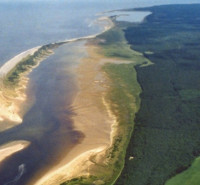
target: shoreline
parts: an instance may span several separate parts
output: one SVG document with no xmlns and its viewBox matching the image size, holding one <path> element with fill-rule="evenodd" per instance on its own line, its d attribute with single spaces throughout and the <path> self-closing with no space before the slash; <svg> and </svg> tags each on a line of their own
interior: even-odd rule
<svg viewBox="0 0 200 185">
<path fill-rule="evenodd" d="M 74 130 L 80 131 L 86 136 L 81 143 L 74 146 L 66 156 L 59 164 L 55 166 L 39 179 L 35 182 L 31 182 L 30 184 L 43 185 L 50 185 L 53 181 L 52 185 L 61 183 L 77 176 L 84 175 L 88 175 L 93 172 L 88 170 L 93 164 L 90 159 L 91 156 L 101 155 L 110 145 L 110 135 L 111 131 L 112 119 L 108 113 L 108 111 L 103 102 L 102 99 L 105 95 L 107 91 L 107 79 L 101 70 L 102 65 L 105 63 L 101 61 L 102 58 L 96 52 L 97 48 L 92 45 L 85 45 L 88 52 L 89 56 L 82 59 L 80 64 L 74 72 L 77 76 L 77 82 L 79 85 L 79 89 L 77 94 L 72 104 L 72 108 L 75 114 L 72 118 L 74 125 Z M 76 168 L 75 170 L 73 164 L 84 164 L 82 168 Z M 73 166 L 70 171 L 71 166 Z"/>
<path fill-rule="evenodd" d="M 4 64 L 0 67 L 0 78 L 1 78 L 7 75 L 8 73 L 9 72 L 20 62 L 25 58 L 29 56 L 29 55 L 31 56 L 43 46 L 38 46 L 33 48 L 32 48 L 22 52 L 15 56 L 9 60 Z"/>
<path fill-rule="evenodd" d="M 8 157 L 19 151 L 23 150 L 24 149 L 30 145 L 30 142 L 23 140 L 19 141 L 13 141 L 6 144 L 0 146 L 0 163 Z"/>
<path fill-rule="evenodd" d="M 92 39 L 96 37 L 96 36 L 105 32 L 110 29 L 114 26 L 113 22 L 107 17 L 101 17 L 97 20 L 99 24 L 104 23 L 104 30 L 100 33 L 99 33 L 92 35 L 76 38 L 74 38 L 67 40 L 55 43 L 51 43 L 47 45 L 39 46 L 27 50 L 17 55 L 6 62 L 0 69 L 0 122 L 7 120 L 8 120 L 15 123 L 15 124 L 5 129 L 7 129 L 13 127 L 14 125 L 22 123 L 23 119 L 23 115 L 20 115 L 21 104 L 26 100 L 26 95 L 25 91 L 29 80 L 27 76 L 32 70 L 34 68 L 38 66 L 40 62 L 44 60 L 46 58 L 43 58 L 39 61 L 37 62 L 36 66 L 31 66 L 31 68 L 21 74 L 20 75 L 20 79 L 18 87 L 14 89 L 15 93 L 12 89 L 5 87 L 4 86 L 4 79 L 9 72 L 11 71 L 26 58 L 30 56 L 35 56 L 33 55 L 44 47 L 49 47 L 51 50 L 51 46 L 56 46 L 62 44 L 67 44 L 67 43 L 79 41 Z"/>
<path fill-rule="evenodd" d="M 93 176 L 104 168 L 98 166 L 103 166 L 107 164 L 109 159 L 106 157 L 114 143 L 114 139 L 117 134 L 117 127 L 118 123 L 117 118 L 111 109 L 109 102 L 106 101 L 106 96 L 110 88 L 110 80 L 102 69 L 103 65 L 107 63 L 120 64 L 122 63 L 127 64 L 134 62 L 120 59 L 108 58 L 99 53 L 100 47 L 88 41 L 85 46 L 88 52 L 88 57 L 82 59 L 82 60 L 75 72 L 78 76 L 79 90 L 72 104 L 72 108 L 74 111 L 74 115 L 72 119 L 74 123 L 74 129 L 83 133 L 85 137 L 81 143 L 74 146 L 71 150 L 61 162 L 50 170 L 40 178 L 35 181 L 34 178 L 29 185 L 49 185 L 60 184 L 68 180 L 82 176 Z"/>
<path fill-rule="evenodd" d="M 75 114 L 73 118 L 75 130 L 81 131 L 86 136 L 81 143 L 75 146 L 58 165 L 54 166 L 48 171 L 42 174 L 41 178 L 36 180 L 35 178 L 31 179 L 29 184 L 46 185 L 63 183 L 65 181 L 70 180 L 75 177 L 95 175 L 103 172 L 104 168 L 97 165 L 96 164 L 106 165 L 110 160 L 107 156 L 113 146 L 115 137 L 117 133 L 116 129 L 118 123 L 117 118 L 112 112 L 111 108 L 106 100 L 106 96 L 110 87 L 110 81 L 105 72 L 101 69 L 104 64 L 109 63 L 119 64 L 124 63 L 128 63 L 132 62 L 124 59 L 109 58 L 99 53 L 100 46 L 98 46 L 89 39 L 93 39 L 112 28 L 114 24 L 111 19 L 107 17 L 103 17 L 102 20 L 107 20 L 107 24 L 104 28 L 104 32 L 90 36 L 72 39 L 66 41 L 55 43 L 53 44 L 64 44 L 70 42 L 85 40 L 87 41 L 86 48 L 88 52 L 88 57 L 84 58 L 79 65 L 75 74 L 77 75 L 79 86 L 79 90 L 77 96 L 76 96 L 72 105 Z M 74 164 L 82 164 L 83 168 L 74 169 Z M 68 168 L 73 166 L 70 174 Z M 98 126 L 102 126 L 102 130 L 99 130 Z M 86 161 L 88 165 L 85 165 Z"/>
<path fill-rule="evenodd" d="M 19 63 L 25 58 L 30 55 L 31 57 L 37 51 L 41 48 L 48 45 L 60 44 L 64 44 L 66 43 L 79 41 L 84 40 L 92 39 L 101 34 L 107 31 L 113 27 L 114 25 L 114 24 L 110 19 L 109 17 L 103 16 L 105 17 L 100 17 L 96 20 L 99 22 L 100 25 L 100 21 L 107 21 L 108 25 L 106 26 L 104 26 L 104 30 L 102 32 L 95 34 L 81 37 L 73 38 L 57 42 L 48 44 L 46 45 L 37 46 L 30 49 L 24 51 L 20 53 L 13 57 L 3 64 L 0 68 L 0 78 L 1 78 L 8 74 L 9 70 L 10 71 Z"/>
</svg>

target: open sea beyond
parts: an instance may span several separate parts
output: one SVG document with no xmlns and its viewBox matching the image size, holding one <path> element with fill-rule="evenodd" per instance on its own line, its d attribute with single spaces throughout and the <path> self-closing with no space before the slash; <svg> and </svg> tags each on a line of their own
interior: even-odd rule
<svg viewBox="0 0 200 185">
<path fill-rule="evenodd" d="M 72 72 L 78 65 L 81 59 L 88 55 L 84 48 L 85 41 L 80 41 L 71 43 L 65 44 L 54 50 L 54 54 L 45 59 L 40 65 L 31 72 L 29 76 L 30 80 L 26 92 L 29 98 L 34 99 L 33 103 L 23 118 L 22 124 L 0 132 L 0 146 L 10 141 L 25 140 L 30 141 L 30 146 L 23 150 L 16 153 L 2 162 L 0 166 L 0 184 L 5 185 L 24 185 L 29 183 L 32 178 L 40 178 L 40 175 L 46 171 L 62 159 L 62 158 L 70 149 L 85 137 L 82 133 L 73 129 L 73 124 L 71 120 L 72 111 L 71 104 L 78 88 L 76 82 L 76 76 Z M 99 25 L 96 20 L 102 16 L 102 12 L 113 10 L 124 9 L 174 3 L 174 0 L 146 0 L 142 1 L 132 0 L 97 0 L 95 1 L 91 0 L 47 1 L 13 1 L 0 1 L 0 66 L 16 55 L 24 51 L 34 47 L 74 38 L 92 35 L 102 32 L 104 28 Z M 192 3 L 192 0 L 180 0 L 175 3 Z M 0 128 L 2 123 L 0 121 Z"/>
</svg>

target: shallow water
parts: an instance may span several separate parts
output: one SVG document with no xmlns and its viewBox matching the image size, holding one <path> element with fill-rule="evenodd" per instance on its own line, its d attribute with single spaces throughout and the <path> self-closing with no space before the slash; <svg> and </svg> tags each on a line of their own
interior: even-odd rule
<svg viewBox="0 0 200 185">
<path fill-rule="evenodd" d="M 29 98 L 35 99 L 34 104 L 24 117 L 24 121 L 21 125 L 0 133 L 0 145 L 15 140 L 26 140 L 31 142 L 31 145 L 26 149 L 13 155 L 3 162 L 0 168 L 0 184 L 13 184 L 13 181 L 17 179 L 16 185 L 23 185 L 38 172 L 44 171 L 62 158 L 64 154 L 84 137 L 81 133 L 73 130 L 73 124 L 70 118 L 73 113 L 70 106 L 77 89 L 76 83 L 76 79 L 72 72 L 73 68 L 77 66 L 80 58 L 87 55 L 83 47 L 84 42 L 77 42 L 64 45 L 55 50 L 55 54 L 51 56 L 40 64 L 30 75 L 30 82 L 27 91 Z M 81 1 L 73 0 L 73 2 L 69 1 L 64 1 L 57 3 L 24 3 L 20 2 L 16 3 L 0 3 L 0 35 L 0 65 L 10 58 L 23 51 L 33 47 L 72 38 L 90 35 L 103 30 L 94 23 L 96 19 L 95 15 L 100 12 L 116 9 L 131 8 L 158 4 L 162 4 L 164 1 L 132 1 L 128 0 L 124 1 Z M 173 2 L 169 0 L 163 3 Z"/>
<path fill-rule="evenodd" d="M 13 140 L 26 140 L 31 142 L 30 147 L 16 154 L 11 157 L 0 166 L 0 180 L 1 184 L 5 184 L 19 177 L 19 166 L 23 165 L 25 169 L 23 174 L 18 178 L 16 184 L 22 185 L 39 170 L 44 170 L 58 161 L 65 155 L 68 150 L 81 140 L 84 136 L 79 132 L 73 130 L 73 124 L 70 118 L 73 113 L 70 106 L 74 96 L 77 91 L 76 80 L 73 71 L 79 63 L 79 59 L 87 55 L 87 54 L 83 46 L 85 41 L 65 44 L 55 50 L 55 54 L 43 61 L 38 68 L 33 71 L 30 76 L 31 80 L 28 90 L 30 95 L 35 96 L 35 103 L 25 116 L 22 124 L 16 127 L 1 133 L 0 134 L 0 144 Z"/>
<path fill-rule="evenodd" d="M 89 35 L 97 33 L 102 29 L 95 24 L 96 17 L 95 15 L 101 12 L 119 9 L 139 7 L 150 6 L 159 4 L 180 3 L 187 3 L 198 2 L 198 0 L 176 0 L 174 3 L 174 0 L 140 0 L 142 1 L 134 0 L 85 0 L 64 0 L 54 1 L 50 0 L 46 1 L 34 0 L 17 0 L 13 1 L 9 0 L 0 0 L 0 66 L 16 55 L 24 51 L 34 47 L 68 39 Z"/>
</svg>

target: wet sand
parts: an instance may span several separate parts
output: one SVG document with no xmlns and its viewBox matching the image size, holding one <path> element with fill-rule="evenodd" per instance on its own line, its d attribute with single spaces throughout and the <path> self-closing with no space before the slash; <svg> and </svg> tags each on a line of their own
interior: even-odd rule
<svg viewBox="0 0 200 185">
<path fill-rule="evenodd" d="M 24 148 L 29 147 L 27 146 L 31 143 L 27 141 L 12 141 L 14 142 L 10 142 L 1 146 L 0 147 L 0 163 L 7 157 L 8 157 L 17 152 L 24 149 Z"/>
<path fill-rule="evenodd" d="M 2 80 L 15 66 L 25 58 L 31 55 L 32 55 L 42 47 L 38 46 L 23 52 L 6 62 L 0 69 L 0 123 L 6 120 L 13 122 L 13 123 L 8 126 L 4 127 L 5 128 L 1 127 L 0 130 L 5 130 L 14 126 L 20 123 L 22 123 L 23 116 L 25 112 L 22 111 L 23 102 L 26 100 L 26 95 L 25 91 L 29 80 L 26 76 L 30 73 L 32 69 L 37 67 L 41 61 L 45 59 L 46 58 L 42 58 L 39 62 L 38 60 L 38 65 L 33 67 L 29 70 L 23 74 L 21 75 L 19 84 L 17 88 L 9 89 L 5 87 L 4 86 Z M 114 25 L 111 20 L 107 17 L 102 17 L 98 19 L 98 24 L 102 25 L 104 28 L 104 32 L 112 28 Z M 72 39 L 68 40 L 62 42 L 64 43 L 70 43 L 94 38 L 99 34 L 94 35 Z"/>
<path fill-rule="evenodd" d="M 80 131 L 84 134 L 84 138 L 80 144 L 74 146 L 69 153 L 66 154 L 66 155 L 60 163 L 56 165 L 43 176 L 42 178 L 31 184 L 42 185 L 52 185 L 59 184 L 70 179 L 81 176 L 90 175 L 95 175 L 94 169 L 95 167 L 95 163 L 102 162 L 106 162 L 105 155 L 106 152 L 112 144 L 112 140 L 115 135 L 117 128 L 117 119 L 110 109 L 110 105 L 106 100 L 106 95 L 109 89 L 110 83 L 109 79 L 106 75 L 102 70 L 102 66 L 106 63 L 114 63 L 118 64 L 123 63 L 130 63 L 130 61 L 126 61 L 114 59 L 108 59 L 103 56 L 99 54 L 99 46 L 89 43 L 85 45 L 89 57 L 84 58 L 74 72 L 77 76 L 77 81 L 79 85 L 78 93 L 75 98 L 72 104 L 72 109 L 74 113 L 72 118 L 74 127 L 75 130 Z"/>
<path fill-rule="evenodd" d="M 105 100 L 105 96 L 109 86 L 109 81 L 105 75 L 101 70 L 101 68 L 105 61 L 100 61 L 103 57 L 97 53 L 98 48 L 95 45 L 88 44 L 83 47 L 88 51 L 88 57 L 84 57 L 80 64 L 72 69 L 74 75 L 77 80 L 77 83 L 79 87 L 78 92 L 72 104 L 72 110 L 73 114 L 72 118 L 73 124 L 73 130 L 81 133 L 84 135 L 84 139 L 79 144 L 75 143 L 73 147 L 69 152 L 69 149 L 63 149 L 62 151 L 58 151 L 56 153 L 63 152 L 62 156 L 65 156 L 56 165 L 48 166 L 50 170 L 46 171 L 46 175 L 41 178 L 37 179 L 37 183 L 34 178 L 29 184 L 52 184 L 57 184 L 61 183 L 66 180 L 80 175 L 89 174 L 93 172 L 90 170 L 88 171 L 93 164 L 90 159 L 90 157 L 99 154 L 99 156 L 108 149 L 111 144 L 111 127 L 117 120 L 109 113 L 111 113 L 107 104 Z M 26 87 L 28 83 L 28 78 L 24 76 L 21 77 L 25 80 L 20 82 L 22 82 L 21 87 L 23 87 L 19 92 L 23 91 Z M 113 26 L 109 19 L 102 18 L 108 22 L 104 25 L 105 27 L 105 31 L 109 29 Z M 73 168 L 77 164 L 87 164 L 80 168 Z M 16 101 L 23 101 L 26 97 L 22 98 L 18 97 Z M 88 36 L 87 39 L 88 41 L 96 36 Z M 75 42 L 83 42 L 81 41 L 87 38 L 85 38 Z M 17 148 L 21 148 L 20 145 L 16 145 Z M 27 127 L 24 124 L 23 128 Z M 68 42 L 74 42 L 73 40 Z M 44 174 L 44 171 L 40 172 Z"/>
<path fill-rule="evenodd" d="M 75 130 L 80 131 L 84 134 L 84 140 L 79 144 L 75 145 L 61 162 L 53 167 L 47 174 L 43 176 L 40 180 L 32 184 L 57 184 L 61 183 L 66 180 L 73 177 L 82 175 L 91 172 L 86 172 L 91 164 L 89 160 L 90 156 L 99 153 L 104 150 L 110 146 L 110 138 L 111 126 L 113 122 L 113 118 L 109 116 L 107 109 L 104 104 L 103 100 L 105 95 L 107 91 L 107 78 L 100 68 L 102 67 L 101 56 L 96 53 L 96 47 L 91 45 L 89 46 L 85 46 L 88 52 L 89 56 L 82 60 L 79 66 L 75 68 L 74 72 L 77 76 L 77 81 L 79 86 L 78 93 L 75 98 L 72 104 L 72 111 L 74 112 L 74 116 L 72 116 L 73 125 Z M 84 163 L 84 166 L 81 168 L 74 168 L 74 164 L 81 164 Z M 88 161 L 86 166 L 85 162 Z"/>
</svg>

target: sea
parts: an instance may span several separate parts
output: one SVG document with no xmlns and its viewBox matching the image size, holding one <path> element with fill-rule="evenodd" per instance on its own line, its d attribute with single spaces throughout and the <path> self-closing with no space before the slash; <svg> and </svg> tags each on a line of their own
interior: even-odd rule
<svg viewBox="0 0 200 185">
<path fill-rule="evenodd" d="M 71 102 L 78 88 L 75 83 L 75 78 L 71 71 L 75 66 L 79 64 L 81 58 L 87 56 L 87 52 L 84 49 L 84 41 L 76 43 L 70 43 L 55 49 L 54 54 L 49 57 L 29 74 L 30 81 L 27 90 L 27 94 L 34 99 L 34 103 L 23 119 L 23 124 L 0 132 L 0 146 L 8 142 L 18 140 L 26 140 L 32 142 L 29 147 L 15 154 L 8 158 L 0 164 L 0 185 L 24 185 L 28 184 L 38 171 L 44 171 L 46 170 L 62 159 L 63 155 L 79 142 L 80 139 L 84 137 L 81 132 L 75 131 L 70 116 L 74 114 L 71 108 Z M 96 22 L 99 17 L 111 14 L 106 12 L 110 11 L 165 4 L 198 3 L 199 0 L 163 0 L 65 0 L 17 0 L 13 1 L 9 0 L 0 0 L 0 67 L 10 59 L 24 51 L 34 47 L 67 40 L 101 33 L 104 29 Z M 134 15 L 136 23 L 141 19 L 140 15 L 132 14 L 130 19 L 126 17 L 118 19 L 121 21 L 129 21 L 134 22 Z M 144 12 L 140 14 L 144 16 Z"/>
<path fill-rule="evenodd" d="M 142 7 L 162 4 L 193 3 L 198 3 L 198 0 L 144 0 L 83 0 L 40 0 L 1 0 L 0 3 L 0 66 L 16 55 L 28 49 L 38 46 L 73 38 L 90 35 L 100 31 L 95 22 L 99 13 L 111 10 L 115 10 L 127 8 Z"/>
</svg>

